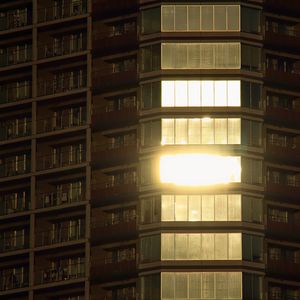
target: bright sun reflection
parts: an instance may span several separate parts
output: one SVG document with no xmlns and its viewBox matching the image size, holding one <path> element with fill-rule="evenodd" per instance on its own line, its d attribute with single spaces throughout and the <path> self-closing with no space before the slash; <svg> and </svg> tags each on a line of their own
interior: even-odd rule
<svg viewBox="0 0 300 300">
<path fill-rule="evenodd" d="M 183 186 L 200 186 L 218 184 L 225 184 L 233 182 L 241 182 L 241 164 L 240 157 L 230 156 L 223 156 L 203 154 L 193 154 L 164 155 L 160 157 L 160 181 L 163 183 L 169 183 Z"/>
</svg>

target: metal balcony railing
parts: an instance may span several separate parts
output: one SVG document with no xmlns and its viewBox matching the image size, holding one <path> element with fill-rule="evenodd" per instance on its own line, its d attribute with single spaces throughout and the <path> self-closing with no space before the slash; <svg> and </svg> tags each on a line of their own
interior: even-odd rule
<svg viewBox="0 0 300 300">
<path fill-rule="evenodd" d="M 276 24 L 268 23 L 270 24 L 266 24 L 266 32 L 274 33 L 279 35 L 295 37 L 300 37 L 300 31 L 295 29 L 289 28 L 281 24 Z"/>
<path fill-rule="evenodd" d="M 38 157 L 37 160 L 37 170 L 39 171 L 57 168 L 67 167 L 68 166 L 72 166 L 85 162 L 86 158 L 86 150 L 75 149 L 72 151 L 73 150 L 68 151 L 64 151 L 54 154 L 47 155 Z"/>
<path fill-rule="evenodd" d="M 17 161 L 16 160 L 12 161 L 7 161 L 3 160 L 3 162 L 4 163 L 0 163 L 0 178 L 7 177 L 15 176 L 20 175 L 26 174 L 30 172 L 30 158 L 23 160 L 25 159 L 21 159 Z M 0 161 L 1 162 L 1 158 Z"/>
<path fill-rule="evenodd" d="M 8 274 L 4 274 L 6 273 L 0 275 L 0 290 L 3 291 L 21 288 L 28 287 L 29 282 L 28 278 L 29 276 L 28 272 L 19 271 L 15 271 Z M 7 270 L 2 270 L 5 271 Z"/>
<path fill-rule="evenodd" d="M 38 133 L 43 133 L 66 129 L 85 125 L 86 123 L 86 108 L 81 107 L 83 108 L 77 112 L 68 112 L 58 113 L 58 115 L 47 118 L 39 119 L 37 121 L 37 129 Z"/>
<path fill-rule="evenodd" d="M 4 237 L 0 238 L 0 251 L 1 253 L 19 250 L 24 249 L 28 247 L 28 237 L 24 234 L 17 234 L 14 236 L 8 237 Z"/>
<path fill-rule="evenodd" d="M 17 84 L 19 83 L 15 83 L 11 85 L 4 85 L 0 86 L 0 105 L 5 103 L 9 103 L 21 100 L 27 99 L 31 97 L 31 83 L 25 83 Z"/>
<path fill-rule="evenodd" d="M 70 54 L 77 53 L 83 51 L 87 49 L 87 42 L 86 37 L 87 36 L 83 35 L 81 37 L 75 38 L 70 37 L 68 38 L 64 38 L 60 41 L 59 42 L 57 46 L 54 42 L 54 41 L 51 43 L 39 46 L 38 51 L 38 55 L 39 59 L 46 58 L 62 56 Z"/>
<path fill-rule="evenodd" d="M 82 262 L 83 263 L 66 264 L 56 268 L 48 268 L 37 271 L 38 281 L 38 283 L 43 284 L 62 281 L 71 280 L 75 279 L 82 278 L 85 276 L 85 264 Z"/>
<path fill-rule="evenodd" d="M 68 189 L 60 191 L 44 193 L 40 193 L 38 196 L 38 207 L 41 208 L 52 207 L 79 202 L 85 200 L 85 192 L 84 188 L 71 188 L 73 189 Z"/>
<path fill-rule="evenodd" d="M 96 153 L 109 150 L 115 150 L 124 149 L 128 147 L 132 148 L 133 147 L 137 146 L 137 140 L 128 140 L 126 141 L 116 141 L 108 143 L 100 144 L 93 144 L 92 151 L 92 152 L 96 154 Z"/>
<path fill-rule="evenodd" d="M 32 57 L 32 50 L 31 45 L 27 45 L 23 47 L 25 48 L 17 49 L 5 49 L 4 54 L 3 52 L 1 53 L 0 51 L 0 67 L 2 67 L 14 65 L 23 63 L 31 61 Z"/>
<path fill-rule="evenodd" d="M 0 31 L 23 27 L 32 24 L 31 19 L 31 11 L 26 8 L 19 10 L 9 11 L 5 14 L 2 16 L 0 16 Z"/>
<path fill-rule="evenodd" d="M 294 138 L 290 137 L 276 138 L 268 137 L 267 141 L 268 145 L 276 146 L 284 148 L 296 149 L 297 147 L 297 143 L 296 143 Z"/>
<path fill-rule="evenodd" d="M 76 75 L 72 76 L 64 76 L 64 78 L 60 80 L 54 80 L 56 79 L 41 81 L 38 85 L 38 96 L 54 95 L 55 94 L 67 92 L 79 89 L 86 87 L 87 81 L 86 82 L 87 77 L 84 75 L 85 76 Z"/>
<path fill-rule="evenodd" d="M 32 123 L 31 120 L 21 121 L 18 119 L 16 120 L 10 120 L 5 122 L 0 122 L 0 141 L 10 140 L 13 139 L 28 136 L 31 134 L 31 127 Z"/>
<path fill-rule="evenodd" d="M 40 23 L 45 22 L 72 17 L 82 15 L 86 13 L 87 11 L 87 5 L 86 0 L 82 0 L 72 1 L 68 0 L 70 1 L 64 1 L 64 3 L 62 4 L 55 5 L 42 8 L 38 10 L 38 22 Z"/>
<path fill-rule="evenodd" d="M 85 234 L 84 233 L 84 227 L 79 225 L 74 225 L 76 226 L 66 226 L 59 228 L 61 229 L 53 230 L 49 230 L 41 231 L 37 232 L 36 236 L 36 240 L 37 246 L 44 246 L 56 244 L 60 243 L 73 241 L 77 241 L 84 238 Z"/>
</svg>

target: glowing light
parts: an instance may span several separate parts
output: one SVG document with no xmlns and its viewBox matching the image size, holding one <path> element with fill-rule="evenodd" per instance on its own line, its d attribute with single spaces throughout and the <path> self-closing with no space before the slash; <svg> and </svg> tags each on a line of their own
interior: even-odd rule
<svg viewBox="0 0 300 300">
<path fill-rule="evenodd" d="M 233 182 L 241 182 L 241 162 L 240 157 L 230 156 L 225 156 L 191 153 L 189 154 L 163 155 L 160 159 L 160 179 L 161 183 L 166 183 L 184 186 L 201 186 L 219 184 L 227 184 Z"/>
</svg>

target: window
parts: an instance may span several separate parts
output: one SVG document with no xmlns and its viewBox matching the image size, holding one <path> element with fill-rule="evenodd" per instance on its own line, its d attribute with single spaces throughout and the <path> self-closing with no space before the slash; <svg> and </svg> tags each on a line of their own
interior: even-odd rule
<svg viewBox="0 0 300 300">
<path fill-rule="evenodd" d="M 141 62 L 142 60 L 141 68 L 141 72 L 145 72 L 156 71 L 160 69 L 161 67 L 161 48 L 160 44 L 155 44 L 157 45 L 152 45 L 141 49 Z"/>
<path fill-rule="evenodd" d="M 262 63 L 261 52 L 261 48 L 248 45 L 242 45 L 242 50 L 241 48 L 242 54 L 242 69 L 245 69 L 251 71 L 261 71 Z"/>
<path fill-rule="evenodd" d="M 240 5 L 161 5 L 161 20 L 162 18 L 161 30 L 166 32 L 177 31 L 239 31 L 240 27 Z"/>
<path fill-rule="evenodd" d="M 256 34 L 261 32 L 261 12 L 260 10 L 247 7 L 242 7 L 241 16 L 242 14 L 241 20 L 242 20 L 241 24 L 242 30 L 243 32 L 254 33 Z"/>
<path fill-rule="evenodd" d="M 262 161 L 260 160 L 247 158 L 243 158 L 242 161 L 242 182 L 250 184 L 262 184 Z"/>
<path fill-rule="evenodd" d="M 241 50 L 240 43 L 161 43 L 161 68 L 164 69 L 240 69 L 241 65 Z"/>
<path fill-rule="evenodd" d="M 141 29 L 141 33 L 144 34 L 148 34 L 155 33 L 160 31 L 160 7 L 156 7 L 158 8 L 146 9 L 148 10 L 143 10 L 141 14 L 141 25 L 142 23 Z"/>
</svg>

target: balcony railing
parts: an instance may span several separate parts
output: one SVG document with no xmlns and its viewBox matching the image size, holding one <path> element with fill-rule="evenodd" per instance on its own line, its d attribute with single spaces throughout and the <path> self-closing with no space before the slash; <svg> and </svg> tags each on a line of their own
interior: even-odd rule
<svg viewBox="0 0 300 300">
<path fill-rule="evenodd" d="M 28 237 L 24 234 L 17 234 L 14 236 L 10 237 L 6 237 L 0 238 L 0 251 L 1 253 L 19 250 L 24 249 L 28 247 Z"/>
<path fill-rule="evenodd" d="M 45 45 L 41 45 L 38 50 L 38 55 L 39 59 L 46 58 L 62 56 L 77 53 L 86 50 L 87 43 L 86 38 L 83 34 L 82 38 L 71 38 L 73 37 L 63 39 L 59 44 L 60 45 L 55 45 L 54 41 L 51 43 Z"/>
<path fill-rule="evenodd" d="M 28 278 L 29 276 L 28 272 L 25 273 L 21 271 L 17 271 L 15 272 L 11 272 L 10 274 L 0 275 L 0 290 L 3 291 L 28 287 L 29 282 Z"/>
<path fill-rule="evenodd" d="M 0 86 L 0 105 L 5 103 L 9 103 L 22 100 L 27 99 L 31 97 L 31 83 L 27 83 L 15 84 L 15 86 L 7 85 Z"/>
<path fill-rule="evenodd" d="M 38 10 L 38 22 L 40 23 L 45 22 L 62 19 L 71 17 L 78 16 L 85 14 L 87 10 L 87 5 L 86 0 L 80 0 L 76 1 L 65 1 L 63 5 L 57 4 L 59 5 L 50 6 L 42 8 Z"/>
<path fill-rule="evenodd" d="M 0 124 L 0 141 L 15 139 L 17 138 L 29 136 L 31 133 L 31 120 L 22 121 L 16 120 L 14 121 L 9 121 L 1 123 Z"/>
<path fill-rule="evenodd" d="M 30 172 L 30 160 L 29 158 L 24 160 L 24 159 L 16 161 L 4 161 L 4 163 L 0 164 L 0 178 L 8 177 L 26 174 Z"/>
<path fill-rule="evenodd" d="M 37 170 L 39 171 L 65 167 L 72 166 L 85 162 L 86 152 L 87 151 L 83 150 L 76 149 L 72 151 L 64 151 L 56 154 L 56 155 L 52 154 L 38 157 L 37 162 Z"/>
<path fill-rule="evenodd" d="M 5 16 L 0 16 L 0 31 L 23 27 L 31 24 L 31 20 L 30 16 L 31 12 L 27 9 L 25 7 L 25 9 L 17 11 L 11 11 L 7 12 Z"/>
<path fill-rule="evenodd" d="M 52 192 L 46 193 L 40 193 L 38 196 L 38 208 L 54 207 L 69 204 L 78 202 L 83 201 L 85 200 L 85 196 L 84 189 L 82 188 L 71 188 L 73 189 L 68 189 L 61 191 Z"/>
<path fill-rule="evenodd" d="M 56 268 L 48 268 L 40 270 L 37 275 L 38 277 L 38 283 L 43 284 L 62 281 L 78 279 L 79 278 L 83 278 L 85 275 L 85 264 L 83 263 L 76 263 L 74 264 L 67 264 L 63 266 Z"/>
<path fill-rule="evenodd" d="M 64 242 L 77 241 L 84 238 L 85 234 L 84 233 L 84 227 L 82 226 L 76 225 L 74 226 L 66 226 L 62 227 L 58 230 L 49 230 L 41 231 L 36 234 L 37 238 L 36 242 L 37 246 L 44 246 L 62 243 Z"/>
<path fill-rule="evenodd" d="M 292 295 L 281 295 L 269 293 L 269 298 L 267 299 L 274 300 L 300 300 L 300 296 Z"/>
<path fill-rule="evenodd" d="M 86 110 L 87 109 L 83 108 L 82 109 L 78 114 L 75 112 L 65 112 L 56 116 L 41 119 L 37 120 L 37 129 L 38 133 L 42 133 L 51 132 L 55 131 L 60 130 L 82 126 L 86 124 Z"/>
<path fill-rule="evenodd" d="M 38 88 L 38 96 L 54 95 L 55 94 L 68 92 L 77 90 L 86 87 L 86 76 L 83 76 L 75 75 L 73 76 L 65 76 L 63 80 L 48 80 L 40 82 L 39 81 Z"/>
<path fill-rule="evenodd" d="M 22 49 L 15 49 L 7 50 L 7 53 L 1 53 L 0 56 L 0 67 L 2 67 L 14 65 L 23 63 L 31 61 L 32 57 L 32 50 L 30 45 L 29 45 Z"/>
</svg>

